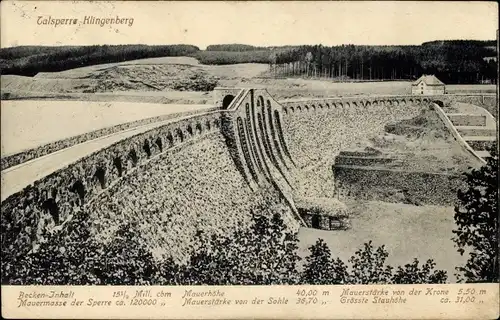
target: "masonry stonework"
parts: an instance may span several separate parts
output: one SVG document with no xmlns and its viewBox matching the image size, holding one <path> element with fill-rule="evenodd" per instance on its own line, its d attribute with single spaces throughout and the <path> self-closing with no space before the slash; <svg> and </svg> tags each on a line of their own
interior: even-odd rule
<svg viewBox="0 0 500 320">
<path fill-rule="evenodd" d="M 77 211 L 88 202 L 99 201 L 98 196 L 133 172 L 146 169 L 145 165 L 153 158 L 174 148 L 180 148 L 187 143 L 192 144 L 205 135 L 218 132 L 222 134 L 234 164 L 246 182 L 254 192 L 262 188 L 270 188 L 276 191 L 279 198 L 297 215 L 293 200 L 295 193 L 335 196 L 335 181 L 331 165 L 336 154 L 345 146 L 362 137 L 367 136 L 389 121 L 414 117 L 425 105 L 437 100 L 447 103 L 454 101 L 495 105 L 497 100 L 489 96 L 466 95 L 458 96 L 390 96 L 313 99 L 277 102 L 263 89 L 215 89 L 215 104 L 220 107 L 225 96 L 234 95 L 229 110 L 220 110 L 191 115 L 181 119 L 173 119 L 164 125 L 121 141 L 109 147 L 88 155 L 64 168 L 38 180 L 23 190 L 12 195 L 1 203 L 2 211 L 11 216 L 18 206 L 35 205 L 50 200 L 56 207 L 51 209 L 63 219 Z M 435 183 L 437 192 L 442 185 L 444 192 L 456 190 L 443 187 L 445 182 L 457 185 L 455 177 L 429 176 Z M 346 182 L 336 188 L 353 190 L 357 182 L 352 182 L 348 170 L 339 173 Z M 374 173 L 363 173 L 363 179 L 374 180 Z M 413 179 L 422 179 L 422 175 L 406 177 Z M 305 225 L 300 217 L 295 216 L 296 220 Z M 386 177 L 395 177 L 395 173 Z M 309 173 L 314 173 L 312 180 Z"/>
</svg>

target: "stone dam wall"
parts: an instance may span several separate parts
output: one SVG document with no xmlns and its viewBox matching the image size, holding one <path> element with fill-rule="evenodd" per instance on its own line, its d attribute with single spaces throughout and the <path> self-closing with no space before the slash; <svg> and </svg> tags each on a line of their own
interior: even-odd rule
<svg viewBox="0 0 500 320">
<path fill-rule="evenodd" d="M 430 99 L 426 98 L 419 99 L 403 97 L 379 97 L 369 99 L 349 98 L 308 100 L 283 103 L 283 126 L 284 138 L 297 166 L 295 174 L 298 191 L 302 196 L 313 197 L 317 196 L 330 197 L 335 197 L 335 184 L 331 166 L 339 152 L 355 145 L 357 141 L 368 138 L 375 134 L 384 130 L 384 126 L 392 121 L 397 121 L 411 118 L 419 114 L 426 104 L 430 103 Z"/>
<path fill-rule="evenodd" d="M 192 111 L 180 114 L 180 113 L 171 114 L 138 120 L 122 124 L 93 131 L 61 140 L 49 143 L 39 147 L 30 149 L 1 158 L 1 170 L 3 170 L 42 156 L 67 148 L 80 143 L 125 130 L 130 129 L 147 124 L 161 121 L 191 114 L 197 114 L 209 111 L 216 111 L 216 107 L 210 110 L 196 111 Z"/>
<path fill-rule="evenodd" d="M 249 221 L 250 211 L 264 205 L 279 208 L 290 227 L 295 228 L 305 224 L 294 205 L 294 196 L 336 196 L 336 188 L 332 166 L 339 151 L 381 129 L 390 121 L 410 118 L 418 114 L 422 107 L 440 97 L 360 97 L 277 102 L 263 89 L 225 90 L 222 95 L 232 95 L 230 100 L 217 96 L 217 110 L 169 120 L 167 124 L 121 141 L 109 147 L 89 155 L 39 180 L 2 202 L 2 242 L 14 244 L 21 238 L 36 239 L 36 228 L 26 229 L 27 225 L 36 226 L 43 215 L 51 215 L 57 225 L 83 210 L 88 211 L 93 219 L 95 236 L 103 241 L 112 237 L 120 221 L 131 219 L 137 221 L 142 237 L 151 244 L 151 249 L 159 255 L 170 254 L 181 260 L 193 244 L 191 236 L 198 230 L 205 230 L 208 234 L 225 233 Z M 339 188 L 348 188 L 346 183 Z"/>
</svg>

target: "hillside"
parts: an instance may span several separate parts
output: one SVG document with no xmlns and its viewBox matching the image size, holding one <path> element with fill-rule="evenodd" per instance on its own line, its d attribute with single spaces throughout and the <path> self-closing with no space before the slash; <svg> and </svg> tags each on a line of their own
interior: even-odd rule
<svg viewBox="0 0 500 320">
<path fill-rule="evenodd" d="M 419 115 L 410 119 L 394 122 L 386 125 L 384 131 L 365 140 L 356 143 L 356 150 L 375 150 L 380 153 L 383 157 L 392 158 L 397 158 L 399 161 L 383 164 L 376 164 L 369 167 L 375 168 L 379 167 L 409 171 L 452 173 L 458 174 L 468 171 L 470 167 L 474 167 L 475 163 L 470 156 L 455 140 L 436 113 L 430 108 L 421 111 Z"/>
<path fill-rule="evenodd" d="M 274 79 L 269 77 L 269 64 L 247 63 L 224 65 L 200 65 L 197 60 L 191 57 L 163 57 L 161 58 L 149 58 L 117 63 L 109 63 L 72 69 L 58 72 L 42 72 L 33 77 L 10 75 L 1 75 L 1 91 L 3 100 L 22 99 L 39 100 L 43 99 L 93 101 L 116 101 L 156 103 L 212 104 L 211 90 L 216 86 L 225 87 L 243 87 L 266 88 L 276 99 L 288 99 L 302 97 L 319 97 L 367 94 L 409 94 L 409 83 L 402 81 L 359 83 L 345 83 L 333 82 L 326 79 L 320 80 L 295 78 L 283 79 Z"/>
<path fill-rule="evenodd" d="M 91 46 L 56 46 L 52 47 L 40 46 L 25 46 L 6 48 L 0 49 L 0 74 L 11 74 L 33 76 L 40 72 L 50 72 L 66 70 L 79 67 L 106 63 L 121 62 L 131 60 L 154 57 L 185 56 L 190 54 L 199 50 L 197 47 L 188 45 L 174 45 L 158 46 L 136 45 L 95 45 Z"/>
<path fill-rule="evenodd" d="M 244 63 L 258 63 L 274 65 L 270 76 L 310 76 L 344 80 L 353 79 L 360 80 L 415 79 L 423 73 L 435 74 L 446 83 L 465 83 L 496 82 L 496 61 L 482 58 L 496 56 L 495 41 L 454 40 L 456 41 L 437 41 L 427 42 L 419 46 L 381 46 L 345 45 L 329 47 L 318 45 L 267 47 L 258 47 L 241 44 L 229 44 L 209 45 L 205 51 L 195 46 L 183 45 L 149 46 L 145 45 L 40 47 L 26 46 L 0 49 L 0 74 L 7 74 L 33 76 L 41 72 L 56 72 L 86 66 L 156 57 L 189 56 L 198 59 L 202 64 L 213 65 L 224 65 Z"/>
</svg>

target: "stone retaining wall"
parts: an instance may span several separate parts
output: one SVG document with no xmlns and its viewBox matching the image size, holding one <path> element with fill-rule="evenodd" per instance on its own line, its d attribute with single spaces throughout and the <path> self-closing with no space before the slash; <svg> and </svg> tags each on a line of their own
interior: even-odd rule
<svg viewBox="0 0 500 320">
<path fill-rule="evenodd" d="M 428 205 L 453 206 L 456 195 L 458 190 L 465 187 L 464 181 L 462 176 L 436 173 L 415 172 L 352 166 L 340 166 L 336 165 L 333 169 L 335 175 L 336 185 L 336 192 L 340 200 L 349 199 L 378 200 L 388 202 L 400 202 L 418 205 Z"/>
</svg>

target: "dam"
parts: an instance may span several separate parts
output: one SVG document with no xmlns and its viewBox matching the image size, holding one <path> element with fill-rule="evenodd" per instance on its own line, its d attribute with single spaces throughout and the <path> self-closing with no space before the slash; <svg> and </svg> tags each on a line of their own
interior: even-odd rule
<svg viewBox="0 0 500 320">
<path fill-rule="evenodd" d="M 481 166 L 488 155 L 484 150 L 474 150 L 463 136 L 471 127 L 476 128 L 491 121 L 489 113 L 468 117 L 460 114 L 446 115 L 445 104 L 456 101 L 494 107 L 497 99 L 490 95 L 394 96 L 362 96 L 316 99 L 275 100 L 264 88 L 215 88 L 213 107 L 174 116 L 138 120 L 134 125 L 120 125 L 92 132 L 2 158 L 2 226 L 7 228 L 3 241 L 13 246 L 22 237 L 36 241 L 36 227 L 43 216 L 48 223 L 61 228 L 76 215 L 86 212 L 91 222 L 93 235 L 102 241 L 112 239 L 119 223 L 126 220 L 135 221 L 142 237 L 157 254 L 182 258 L 188 250 L 197 229 L 209 234 L 225 234 L 249 222 L 251 211 L 261 207 L 273 208 L 280 211 L 291 229 L 309 227 L 327 229 L 344 226 L 343 199 L 351 197 L 366 197 L 372 191 L 352 192 L 362 185 L 368 186 L 381 176 L 371 172 L 359 177 L 359 170 L 354 173 L 352 163 L 339 163 L 341 152 L 345 161 L 354 161 L 344 152 L 359 141 L 369 138 L 392 123 L 412 119 L 426 110 L 439 117 L 469 166 Z M 436 182 L 434 188 L 415 190 L 401 185 L 402 192 L 415 193 L 422 199 L 433 199 L 431 204 L 443 204 L 431 195 L 444 189 L 450 194 L 460 187 L 460 181 L 447 190 L 451 176 L 444 174 L 424 178 Z M 319 208 L 330 214 L 311 214 L 311 208 Z M 405 179 L 422 179 L 421 175 L 408 174 Z M 386 175 L 393 179 L 400 179 L 398 174 Z"/>
</svg>

